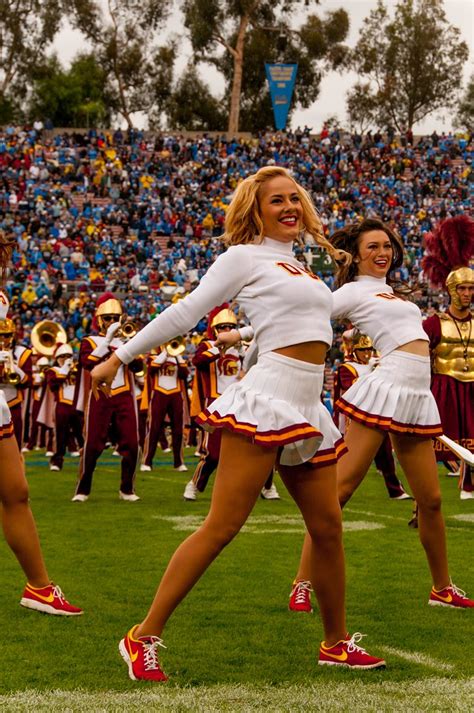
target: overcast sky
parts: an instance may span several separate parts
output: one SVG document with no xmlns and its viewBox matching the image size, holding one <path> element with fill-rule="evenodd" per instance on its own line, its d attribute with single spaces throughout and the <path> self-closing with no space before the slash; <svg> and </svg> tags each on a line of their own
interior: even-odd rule
<svg viewBox="0 0 474 713">
<path fill-rule="evenodd" d="M 319 98 L 312 106 L 305 110 L 295 110 L 292 119 L 292 126 L 308 124 L 317 131 L 328 116 L 336 115 L 341 119 L 345 119 L 345 93 L 355 82 L 358 76 L 347 71 L 343 75 L 333 72 L 326 75 L 322 82 Z M 470 49 L 470 58 L 465 67 L 465 85 L 470 74 L 474 72 L 474 0 L 443 0 L 448 21 L 459 28 Z M 364 19 L 377 4 L 376 0 L 322 0 L 320 8 L 315 10 L 320 14 L 343 6 L 350 16 L 350 29 L 347 44 L 354 46 Z M 58 36 L 53 46 L 63 63 L 68 64 L 77 52 L 88 48 L 81 35 L 66 25 Z M 416 133 L 430 133 L 435 129 L 439 131 L 452 129 L 449 111 L 442 117 L 432 116 L 416 126 Z M 223 85 L 217 72 L 212 68 L 205 68 L 202 73 L 204 77 L 218 93 Z M 183 42 L 182 52 L 177 68 L 177 72 L 186 65 L 191 53 L 189 43 Z M 180 22 L 179 13 L 175 13 L 168 24 L 169 31 L 182 33 Z M 395 7 L 395 0 L 385 0 L 388 7 Z M 297 16 L 295 24 L 299 24 Z"/>
</svg>

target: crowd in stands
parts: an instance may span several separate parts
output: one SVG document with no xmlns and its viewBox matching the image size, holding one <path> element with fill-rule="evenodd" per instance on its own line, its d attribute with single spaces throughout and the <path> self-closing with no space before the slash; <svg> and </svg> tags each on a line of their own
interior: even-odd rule
<svg viewBox="0 0 474 713">
<path fill-rule="evenodd" d="M 151 135 L 135 129 L 127 132 L 91 130 L 84 133 L 51 132 L 36 128 L 7 128 L 0 131 L 0 228 L 18 238 L 7 286 L 20 341 L 27 341 L 32 325 L 43 318 L 63 323 L 73 344 L 89 333 L 97 295 L 105 289 L 118 293 L 124 301 L 124 311 L 142 323 L 167 306 L 174 295 L 191 290 L 222 248 L 220 237 L 227 205 L 239 179 L 271 163 L 286 166 L 310 192 L 328 232 L 362 216 L 375 215 L 395 225 L 407 246 L 407 263 L 398 276 L 419 290 L 417 299 L 428 314 L 445 296 L 428 290 L 420 275 L 424 233 L 443 217 L 469 211 L 469 171 L 473 147 L 472 137 L 434 134 L 413 139 L 411 132 L 399 138 L 390 130 L 360 135 L 325 127 L 317 136 L 307 127 L 285 134 L 264 134 L 251 138 L 227 139 L 222 136 Z M 301 259 L 311 264 L 313 247 L 308 244 L 300 248 Z M 331 285 L 333 275 L 329 273 L 322 276 Z"/>
</svg>

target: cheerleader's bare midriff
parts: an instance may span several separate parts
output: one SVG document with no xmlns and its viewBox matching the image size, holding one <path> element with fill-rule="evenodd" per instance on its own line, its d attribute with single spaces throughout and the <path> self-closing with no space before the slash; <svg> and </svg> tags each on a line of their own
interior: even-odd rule
<svg viewBox="0 0 474 713">
<path fill-rule="evenodd" d="M 328 347 L 326 343 L 319 341 L 311 341 L 287 346 L 273 350 L 276 353 L 294 359 L 313 364 L 324 364 Z"/>
<path fill-rule="evenodd" d="M 401 351 L 420 356 L 424 356 L 429 357 L 429 343 L 421 339 L 412 341 L 399 347 L 394 351 Z"/>
</svg>

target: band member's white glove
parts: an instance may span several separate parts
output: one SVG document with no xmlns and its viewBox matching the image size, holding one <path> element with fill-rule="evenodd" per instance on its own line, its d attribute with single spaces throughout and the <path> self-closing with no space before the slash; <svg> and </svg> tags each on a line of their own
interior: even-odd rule
<svg viewBox="0 0 474 713">
<path fill-rule="evenodd" d="M 120 327 L 120 322 L 116 322 L 108 327 L 104 340 L 92 351 L 91 355 L 96 357 L 101 358 L 105 357 L 109 352 L 111 343 L 113 340 L 116 333 Z"/>
<path fill-rule="evenodd" d="M 6 363 L 8 360 L 9 362 L 10 352 L 6 351 L 0 351 L 0 363 Z"/>
<path fill-rule="evenodd" d="M 23 380 L 26 375 L 25 373 L 18 365 L 14 364 L 13 365 L 13 370 L 20 378 L 22 382 Z"/>
<path fill-rule="evenodd" d="M 185 361 L 181 355 L 179 355 L 176 357 L 178 364 L 185 364 Z"/>
<path fill-rule="evenodd" d="M 166 351 L 167 350 L 162 350 L 158 355 L 154 356 L 153 361 L 152 359 L 152 364 L 156 366 L 159 366 L 165 363 L 169 355 Z"/>
<path fill-rule="evenodd" d="M 66 375 L 68 375 L 71 368 L 73 364 L 73 360 L 72 358 L 68 358 L 58 370 L 61 374 Z"/>
<path fill-rule="evenodd" d="M 115 335 L 119 329 L 120 327 L 120 322 L 116 322 L 114 323 L 108 327 L 105 337 L 105 341 L 106 341 L 108 345 L 110 345 Z"/>
</svg>

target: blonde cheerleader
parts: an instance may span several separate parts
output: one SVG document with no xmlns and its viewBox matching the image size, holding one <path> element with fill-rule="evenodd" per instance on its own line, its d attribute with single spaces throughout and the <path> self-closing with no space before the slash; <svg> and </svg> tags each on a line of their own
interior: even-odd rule
<svg viewBox="0 0 474 713">
<path fill-rule="evenodd" d="M 336 460 L 344 448 L 341 437 L 320 400 L 326 351 L 332 342 L 331 324 L 332 296 L 325 284 L 302 266 L 293 255 L 292 244 L 305 229 L 338 260 L 349 256 L 333 248 L 322 235 L 321 225 L 309 196 L 283 168 L 266 167 L 241 182 L 236 191 L 226 217 L 224 238 L 229 248 L 216 260 L 194 292 L 166 310 L 92 372 L 93 388 L 107 391 L 118 367 L 156 346 L 190 330 L 216 304 L 237 299 L 252 324 L 260 355 L 258 362 L 241 381 L 235 382 L 198 417 L 204 428 L 222 428 L 221 453 L 209 513 L 203 525 L 180 545 L 169 563 L 147 616 L 121 640 L 119 647 L 132 679 L 167 680 L 156 657 L 162 631 L 171 614 L 212 562 L 244 525 L 273 466 L 276 462 L 285 485 L 301 511 L 312 543 L 311 576 L 321 611 L 325 640 L 320 646 L 319 663 L 360 668 L 380 668 L 386 662 L 370 655 L 357 645 L 361 635 L 347 635 L 344 611 L 344 560 L 341 532 L 341 516 L 336 487 Z"/>
</svg>

